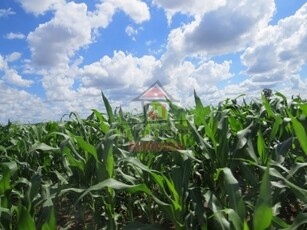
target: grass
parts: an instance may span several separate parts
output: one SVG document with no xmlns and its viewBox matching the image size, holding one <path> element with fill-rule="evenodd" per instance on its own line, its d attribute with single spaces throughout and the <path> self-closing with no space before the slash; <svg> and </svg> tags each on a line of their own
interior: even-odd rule
<svg viewBox="0 0 307 230">
<path fill-rule="evenodd" d="M 228 99 L 215 106 L 204 106 L 196 93 L 194 94 L 196 107 L 191 109 L 180 108 L 170 102 L 170 109 L 167 120 L 157 121 L 148 119 L 146 114 L 133 115 L 120 111 L 115 115 L 106 97 L 102 95 L 106 110 L 105 115 L 95 109 L 87 119 L 81 119 L 76 113 L 71 113 L 68 121 L 33 124 L 28 125 L 11 123 L 0 126 L 0 229 L 169 229 L 303 229 L 307 223 L 307 135 L 307 102 L 297 96 L 289 101 L 279 92 L 274 95 L 262 94 L 260 100 L 238 103 L 236 99 Z M 130 147 L 133 143 L 144 147 L 134 149 Z"/>
</svg>

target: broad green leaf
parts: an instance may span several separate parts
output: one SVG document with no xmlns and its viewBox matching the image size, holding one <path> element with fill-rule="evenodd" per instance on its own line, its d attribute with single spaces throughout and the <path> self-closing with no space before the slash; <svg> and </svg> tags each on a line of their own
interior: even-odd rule
<svg viewBox="0 0 307 230">
<path fill-rule="evenodd" d="M 300 104 L 299 107 L 304 113 L 306 116 L 307 114 L 307 105 L 305 102 L 304 104 Z"/>
<path fill-rule="evenodd" d="M 53 147 L 48 145 L 44 143 L 37 143 L 35 144 L 31 147 L 29 151 L 32 152 L 36 150 L 49 151 L 53 151 L 61 149 L 58 147 Z"/>
<path fill-rule="evenodd" d="M 253 125 L 253 124 L 252 122 L 249 126 L 244 129 L 239 131 L 238 133 L 237 131 L 237 136 L 238 140 L 237 149 L 240 149 L 244 147 L 247 143 L 247 139 L 251 132 L 251 128 Z"/>
<path fill-rule="evenodd" d="M 293 125 L 294 131 L 304 152 L 307 156 L 307 138 L 306 131 L 301 123 L 295 118 L 291 115 L 291 120 Z"/>
<path fill-rule="evenodd" d="M 246 220 L 244 221 L 243 230 L 249 230 L 249 228 Z"/>
<path fill-rule="evenodd" d="M 113 178 L 114 174 L 114 166 L 115 164 L 113 154 L 113 141 L 114 137 L 107 135 L 104 142 L 104 147 L 102 151 L 104 151 L 99 155 L 102 155 L 103 163 L 108 178 Z"/>
<path fill-rule="evenodd" d="M 288 139 L 280 143 L 276 146 L 275 151 L 273 156 L 273 160 L 278 161 L 276 162 L 282 163 L 284 160 L 286 156 L 286 155 L 290 149 L 293 141 L 293 137 L 289 137 Z"/>
<path fill-rule="evenodd" d="M 277 138 L 276 136 L 278 132 L 283 121 L 281 117 L 281 115 L 277 114 L 275 117 L 275 119 L 272 129 L 270 133 L 269 141 L 270 143 L 276 138 Z"/>
<path fill-rule="evenodd" d="M 262 102 L 267 112 L 269 117 L 275 117 L 275 113 L 274 113 L 270 104 L 265 96 L 266 95 L 262 95 Z"/>
<path fill-rule="evenodd" d="M 172 181 L 170 181 L 167 177 L 163 175 L 163 177 L 172 196 L 171 195 L 171 199 L 174 209 L 177 210 L 181 210 L 182 208 L 181 203 L 179 199 L 179 195 L 175 188 L 175 186 Z"/>
<path fill-rule="evenodd" d="M 194 91 L 194 96 L 196 108 L 196 110 L 202 110 L 203 109 L 203 105 L 198 95 L 197 96 L 195 89 Z"/>
<path fill-rule="evenodd" d="M 289 224 L 288 224 L 283 220 L 277 216 L 273 216 L 272 221 L 274 224 L 274 226 L 278 226 L 278 229 L 284 228 L 288 228 L 289 226 Z"/>
<path fill-rule="evenodd" d="M 17 224 L 17 230 L 26 230 L 24 229 L 31 230 L 36 230 L 36 228 L 35 223 L 33 218 L 30 214 L 28 210 L 23 206 L 22 205 L 20 209 L 19 218 Z"/>
<path fill-rule="evenodd" d="M 50 211 L 50 214 L 47 221 L 42 225 L 42 230 L 55 230 L 57 229 L 56 220 L 54 208 L 52 207 Z"/>
<path fill-rule="evenodd" d="M 207 217 L 205 208 L 203 204 L 204 202 L 204 198 L 201 192 L 200 188 L 194 187 L 190 189 L 191 193 L 190 192 L 192 200 L 191 202 L 193 203 L 195 207 L 195 211 L 198 221 L 198 222 L 200 225 L 205 227 L 201 229 L 207 229 Z"/>
<path fill-rule="evenodd" d="M 110 128 L 110 126 L 105 123 L 105 119 L 103 117 L 101 113 L 96 110 L 92 110 L 96 116 L 98 118 L 101 130 L 105 135 L 109 130 Z"/>
<path fill-rule="evenodd" d="M 190 127 L 195 140 L 196 140 L 196 142 L 202 150 L 202 154 L 208 159 L 213 159 L 213 157 L 208 150 L 209 147 L 210 149 L 210 146 L 203 138 L 199 133 L 196 128 L 192 122 L 188 121 L 188 123 Z"/>
<path fill-rule="evenodd" d="M 219 229 L 227 230 L 230 229 L 230 224 L 228 220 L 226 218 L 223 212 L 222 213 L 223 209 L 221 205 L 215 195 L 210 191 L 208 191 L 205 195 L 205 197 L 208 203 L 209 208 L 212 210 L 213 214 L 214 215 L 208 218 L 208 219 L 212 218 L 215 220 L 216 228 Z"/>
<path fill-rule="evenodd" d="M 246 210 L 243 198 L 241 192 L 239 184 L 237 180 L 233 175 L 230 169 L 228 168 L 223 168 L 223 174 L 224 182 L 223 180 L 224 188 L 228 195 L 229 202 L 230 204 L 230 208 L 232 208 L 242 220 L 244 219 L 246 214 Z M 241 223 L 240 222 L 242 228 L 242 221 Z"/>
<path fill-rule="evenodd" d="M 34 174 L 31 179 L 30 181 L 30 185 L 29 190 L 30 188 L 29 195 L 29 202 L 32 202 L 37 195 L 39 194 L 39 190 L 41 186 L 41 176 L 37 174 Z"/>
<path fill-rule="evenodd" d="M 11 176 L 14 175 L 17 170 L 17 166 L 16 162 L 12 161 L 10 162 L 6 162 L 0 163 L 0 169 L 2 169 L 2 174 L 0 177 L 0 195 L 4 194 L 9 188 L 10 190 L 11 185 L 10 180 Z"/>
<path fill-rule="evenodd" d="M 272 168 L 270 168 L 270 175 L 275 177 L 283 181 L 291 190 L 296 196 L 304 202 L 307 203 L 307 190 L 302 188 L 286 179 L 286 178 L 279 173 L 276 169 Z"/>
<path fill-rule="evenodd" d="M 286 106 L 287 106 L 287 100 L 286 96 L 285 96 L 281 93 L 280 92 L 276 92 L 275 95 L 281 97 L 283 100 Z"/>
<path fill-rule="evenodd" d="M 224 211 L 228 216 L 228 218 L 233 225 L 235 230 L 242 230 L 243 227 L 242 220 L 236 211 L 232 209 L 225 209 Z"/>
<path fill-rule="evenodd" d="M 291 169 L 288 173 L 288 176 L 285 178 L 288 180 L 295 175 L 296 172 L 300 169 L 307 166 L 307 162 L 305 163 L 295 163 Z"/>
<path fill-rule="evenodd" d="M 79 197 L 77 202 L 79 202 L 84 196 L 93 191 L 97 191 L 101 190 L 105 188 L 110 188 L 118 190 L 127 190 L 132 193 L 139 192 L 143 192 L 147 194 L 151 195 L 151 191 L 149 189 L 145 184 L 129 185 L 116 180 L 112 178 L 109 178 L 104 181 L 92 186 L 85 190 L 83 190 L 84 191 L 82 195 Z M 81 191 L 81 190 L 74 190 L 77 191 Z"/>
<path fill-rule="evenodd" d="M 272 200 L 271 187 L 269 177 L 269 168 L 267 168 L 263 176 L 260 189 L 260 193 L 256 204 L 254 213 L 253 222 L 254 229 L 260 230 L 264 230 L 268 228 L 271 225 L 272 221 L 273 213 L 272 204 Z"/>
<path fill-rule="evenodd" d="M 77 140 L 79 147 L 80 147 L 85 151 L 89 153 L 95 158 L 96 162 L 98 162 L 98 159 L 96 149 L 94 146 L 87 142 L 80 136 L 76 136 L 75 139 Z"/>
</svg>

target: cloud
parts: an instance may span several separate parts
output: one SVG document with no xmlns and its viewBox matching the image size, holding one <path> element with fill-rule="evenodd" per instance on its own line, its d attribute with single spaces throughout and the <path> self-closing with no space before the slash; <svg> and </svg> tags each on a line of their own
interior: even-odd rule
<svg viewBox="0 0 307 230">
<path fill-rule="evenodd" d="M 3 17 L 7 17 L 11 15 L 14 15 L 16 13 L 10 8 L 6 9 L 0 9 L 0 18 Z"/>
<path fill-rule="evenodd" d="M 121 88 L 129 85 L 129 86 L 134 88 L 139 88 L 143 87 L 144 82 L 152 77 L 153 70 L 160 64 L 153 56 L 145 56 L 138 58 L 134 57 L 130 54 L 126 55 L 123 51 L 114 52 L 113 57 L 105 56 L 98 62 L 93 63 L 89 65 L 84 66 L 81 70 L 81 81 L 83 87 L 96 87 L 100 89 Z"/>
<path fill-rule="evenodd" d="M 7 69 L 6 71 L 5 69 L 5 75 L 4 73 L 3 79 L 7 82 L 13 85 L 21 87 L 30 87 L 34 82 L 32 80 L 28 80 L 24 79 L 19 75 L 18 74 L 16 70 L 11 69 Z"/>
<path fill-rule="evenodd" d="M 3 70 L 6 64 L 3 57 L 2 57 L 0 53 L 0 70 Z"/>
<path fill-rule="evenodd" d="M 175 29 L 170 33 L 168 46 L 171 47 L 179 52 L 192 53 L 204 52 L 210 55 L 220 55 L 240 51 L 253 41 L 254 36 L 263 28 L 266 27 L 272 16 L 275 10 L 275 4 L 273 0 L 260 0 L 256 2 L 251 0 L 241 1 L 239 5 L 236 0 L 229 0 L 226 5 L 207 13 L 200 17 L 196 17 L 193 22 L 180 28 Z"/>
<path fill-rule="evenodd" d="M 9 40 L 16 39 L 25 39 L 26 37 L 24 34 L 20 33 L 15 33 L 11 32 L 9 33 L 4 36 L 6 39 L 11 39 Z"/>
<path fill-rule="evenodd" d="M 307 4 L 305 4 L 293 15 L 279 21 L 277 25 L 269 26 L 258 34 L 254 44 L 246 49 L 244 53 L 241 56 L 241 61 L 247 67 L 247 71 L 242 72 L 250 76 L 253 82 L 273 82 L 277 83 L 291 76 L 299 73 L 304 65 L 306 65 L 307 55 Z"/>
<path fill-rule="evenodd" d="M 26 12 L 28 12 L 32 13 L 36 15 L 44 14 L 46 11 L 53 10 L 57 7 L 58 4 L 63 5 L 65 2 L 65 0 L 25 0 L 18 0 L 21 4 L 23 8 Z"/>
<path fill-rule="evenodd" d="M 20 90 L 13 87 L 9 86 L 0 80 L 0 124 L 6 124 L 9 118 L 13 122 L 31 123 L 42 122 L 53 120 L 59 121 L 63 115 L 70 113 L 68 112 L 77 111 L 82 116 L 89 115 L 90 109 L 97 108 L 98 103 L 92 98 L 86 98 L 80 93 L 80 98 L 76 98 L 76 101 L 69 101 L 64 102 L 43 100 L 42 98 L 33 94 L 29 93 L 24 90 Z M 94 104 L 96 105 L 93 107 L 89 107 Z M 76 109 L 76 105 L 80 109 Z M 86 105 L 82 105 L 83 102 Z"/>
<path fill-rule="evenodd" d="M 98 4 L 96 4 L 96 8 L 95 11 L 89 13 L 90 18 L 89 19 L 93 28 L 100 28 L 100 27 L 104 28 L 109 25 L 116 10 L 121 10 L 125 12 L 129 17 L 133 19 L 135 23 L 141 23 L 150 19 L 150 14 L 148 6 L 144 2 L 137 0 L 132 0 L 128 1 L 124 0 L 104 0 L 106 1 L 102 1 Z"/>
<path fill-rule="evenodd" d="M 126 34 L 130 37 L 133 39 L 131 40 L 135 40 L 135 35 L 139 34 L 138 33 L 138 30 L 134 28 L 130 25 L 128 25 L 125 30 Z"/>
<path fill-rule="evenodd" d="M 20 52 L 14 52 L 12 53 L 6 57 L 6 61 L 9 62 L 13 62 L 19 59 L 22 55 Z"/>
<path fill-rule="evenodd" d="M 139 0 L 129 0 L 131 1 L 123 0 L 109 0 L 109 2 L 113 3 L 116 7 L 122 10 L 137 23 L 141 23 L 150 19 L 150 15 L 149 9 L 146 3 Z"/>
<path fill-rule="evenodd" d="M 174 14 L 179 13 L 194 15 L 202 15 L 205 13 L 218 9 L 218 8 L 223 6 L 226 4 L 226 0 L 219 0 L 215 1 L 205 0 L 200 1 L 198 0 L 192 0 L 188 1 L 184 0 L 175 0 L 171 1 L 167 0 L 153 0 L 153 3 L 160 7 L 162 7 L 166 12 L 169 24 Z"/>
<path fill-rule="evenodd" d="M 30 45 L 30 49 L 32 53 L 32 58 L 34 63 L 39 66 L 46 66 L 51 67 L 68 64 L 70 60 L 80 48 L 85 47 L 93 42 L 93 32 L 101 27 L 106 27 L 111 21 L 112 17 L 116 11 L 116 9 L 121 9 L 133 19 L 137 24 L 149 19 L 149 11 L 147 5 L 140 1 L 135 0 L 131 1 L 127 5 L 127 1 L 106 0 L 96 5 L 96 10 L 92 12 L 88 12 L 86 4 L 82 3 L 68 2 L 70 3 L 59 5 L 62 7 L 55 7 L 55 15 L 51 20 L 43 24 L 40 24 L 34 31 L 29 33 L 27 39 Z M 48 6 L 52 5 L 55 1 L 50 1 Z M 45 7 L 42 7 L 42 9 L 49 9 Z"/>
<path fill-rule="evenodd" d="M 164 83 L 169 87 L 170 92 L 175 96 L 173 97 L 182 99 L 181 103 L 188 105 L 189 102 L 193 101 L 193 91 L 196 90 L 199 95 L 202 96 L 213 94 L 218 91 L 217 84 L 220 82 L 230 78 L 233 75 L 230 73 L 231 61 L 225 61 L 222 63 L 216 63 L 211 60 L 200 64 L 196 64 L 190 61 L 184 61 L 175 67 L 168 70 L 169 78 L 168 82 Z"/>
<path fill-rule="evenodd" d="M 172 1 L 162 0 L 152 0 L 153 4 L 164 9 L 170 21 L 176 13 L 191 16 L 192 22 L 171 30 L 166 44 L 161 44 L 163 55 L 146 55 L 137 57 L 126 51 L 117 50 L 111 55 L 103 55 L 92 63 L 84 57 L 86 65 L 82 62 L 83 58 L 78 51 L 85 49 L 92 44 L 102 28 L 111 26 L 113 16 L 119 11 L 124 12 L 131 20 L 126 23 L 125 33 L 132 38 L 136 36 L 142 25 L 137 25 L 150 19 L 150 11 L 145 1 L 131 0 L 103 0 L 95 1 L 94 9 L 89 11 L 86 4 L 79 1 L 49 0 L 43 1 L 19 0 L 26 11 L 38 15 L 51 11 L 51 19 L 41 24 L 27 35 L 27 39 L 32 55 L 32 60 L 22 60 L 23 72 L 13 68 L 13 62 L 20 59 L 21 54 L 16 52 L 4 57 L 0 56 L 0 69 L 3 73 L 0 83 L 0 104 L 6 104 L 0 110 L 0 122 L 8 117 L 21 117 L 21 121 L 58 119 L 65 113 L 75 111 L 84 117 L 94 108 L 102 110 L 101 90 L 107 95 L 114 108 L 119 105 L 130 106 L 130 101 L 157 80 L 161 81 L 165 89 L 185 106 L 194 106 L 193 90 L 195 89 L 205 104 L 216 103 L 228 97 L 235 97 L 241 93 L 258 96 L 261 89 L 265 87 L 281 88 L 289 92 L 307 92 L 307 83 L 299 73 L 306 63 L 306 30 L 306 5 L 292 16 L 280 21 L 274 26 L 268 25 L 275 10 L 274 0 L 245 1 L 223 0 L 214 2 L 194 0 L 189 1 L 177 0 Z M 237 68 L 237 63 L 222 58 L 216 63 L 210 57 L 242 51 L 241 61 L 247 68 L 240 73 L 246 75 L 241 82 L 225 86 L 227 81 L 236 83 L 237 79 L 231 70 Z M 33 81 L 23 78 L 24 73 L 40 75 L 46 101 L 17 88 L 33 86 Z M 25 35 L 17 33 L 10 33 L 4 36 L 8 39 L 22 39 Z M 153 41 L 158 48 L 158 40 L 153 39 L 145 45 L 151 46 Z"/>
<path fill-rule="evenodd" d="M 3 58 L 0 54 L 0 71 L 1 69 L 4 73 L 1 80 L 12 85 L 20 87 L 29 87 L 34 83 L 32 80 L 28 80 L 24 79 L 20 76 L 16 70 L 9 67 L 8 63 L 11 62 L 18 60 L 21 56 L 21 54 L 17 52 L 13 52 L 15 53 L 12 53 L 5 58 Z"/>
<path fill-rule="evenodd" d="M 32 58 L 35 64 L 39 66 L 56 66 L 62 64 L 68 64 L 70 59 L 75 53 L 79 49 L 90 43 L 91 43 L 91 26 L 87 17 L 87 6 L 84 4 L 77 4 L 73 2 L 69 2 L 68 4 L 64 5 L 56 11 L 54 18 L 48 22 L 40 25 L 32 32 L 28 36 L 28 40 L 32 54 Z"/>
<path fill-rule="evenodd" d="M 0 123 L 6 123 L 8 118 L 12 121 L 25 122 L 25 123 L 30 122 L 34 120 L 38 121 L 42 121 L 47 118 L 51 118 L 50 113 L 50 107 L 48 112 L 48 107 L 44 105 L 40 98 L 29 93 L 23 90 L 18 90 L 8 86 L 3 82 L 0 81 L 0 95 L 2 95 L 0 98 Z"/>
</svg>

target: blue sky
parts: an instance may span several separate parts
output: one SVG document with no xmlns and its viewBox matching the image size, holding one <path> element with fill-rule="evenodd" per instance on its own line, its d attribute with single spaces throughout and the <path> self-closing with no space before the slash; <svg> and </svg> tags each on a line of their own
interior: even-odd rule
<svg viewBox="0 0 307 230">
<path fill-rule="evenodd" d="M 195 89 L 205 104 L 214 104 L 226 98 L 232 98 L 244 93 L 250 98 L 259 96 L 262 89 L 268 87 L 279 91 L 288 96 L 295 95 L 307 96 L 307 3 L 302 0 L 293 1 L 279 0 L 246 0 L 242 1 L 230 0 L 217 0 L 213 2 L 208 0 L 143 0 L 78 0 L 74 1 L 62 0 L 0 0 L 0 124 L 8 121 L 35 122 L 61 119 L 62 115 L 74 111 L 83 116 L 88 115 L 93 108 L 103 110 L 101 90 L 107 95 L 114 107 L 121 106 L 127 111 L 141 106 L 130 101 L 157 80 L 161 82 L 166 90 L 184 106 L 193 106 L 193 90 Z"/>
</svg>

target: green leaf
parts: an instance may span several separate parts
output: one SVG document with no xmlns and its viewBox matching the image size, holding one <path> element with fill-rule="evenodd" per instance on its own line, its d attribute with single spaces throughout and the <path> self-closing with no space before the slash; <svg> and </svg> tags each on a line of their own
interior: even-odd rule
<svg viewBox="0 0 307 230">
<path fill-rule="evenodd" d="M 50 213 L 50 214 L 47 221 L 42 225 L 42 230 L 56 230 L 57 228 L 55 214 L 54 209 L 52 206 Z"/>
<path fill-rule="evenodd" d="M 270 133 L 269 142 L 273 141 L 275 139 L 278 132 L 283 121 L 283 118 L 282 120 L 281 115 L 277 114 L 275 117 L 275 121 L 273 125 L 272 129 Z"/>
<path fill-rule="evenodd" d="M 214 229 L 221 229 L 223 230 L 230 229 L 230 224 L 229 222 L 222 211 L 223 210 L 221 205 L 215 195 L 210 191 L 208 191 L 205 195 L 205 197 L 208 203 L 209 208 L 211 209 L 213 213 L 212 217 L 210 217 L 207 219 L 213 218 L 215 222 L 214 221 L 216 228 Z"/>
<path fill-rule="evenodd" d="M 79 192 L 83 192 L 83 194 L 79 197 L 77 202 L 81 200 L 84 196 L 91 192 L 101 190 L 105 188 L 110 188 L 118 190 L 127 190 L 132 193 L 139 192 L 144 192 L 147 194 L 151 195 L 151 191 L 150 190 L 145 184 L 129 185 L 116 180 L 112 178 L 110 178 L 95 185 L 91 186 L 87 189 L 82 191 L 77 189 L 74 191 Z"/>
<path fill-rule="evenodd" d="M 11 176 L 17 171 L 17 166 L 16 162 L 12 161 L 10 162 L 6 162 L 0 163 L 0 169 L 2 169 L 2 174 L 0 177 L 0 195 L 4 194 L 5 192 L 5 191 L 9 190 L 11 186 L 10 181 Z"/>
<path fill-rule="evenodd" d="M 269 117 L 275 117 L 275 115 L 270 104 L 264 94 L 262 94 L 262 102 L 267 112 Z"/>
<path fill-rule="evenodd" d="M 101 113 L 96 110 L 92 110 L 94 114 L 95 114 L 99 121 L 100 127 L 102 132 L 105 134 L 109 131 L 110 127 L 105 123 L 105 119 L 103 117 Z"/>
<path fill-rule="evenodd" d="M 244 219 L 246 214 L 246 210 L 243 198 L 242 197 L 242 196 L 239 184 L 235 177 L 233 175 L 230 169 L 228 168 L 223 168 L 224 186 L 226 187 L 224 187 L 228 195 L 230 206 L 238 215 L 241 219 L 242 220 Z M 241 224 L 241 229 L 242 227 L 242 221 Z"/>
<path fill-rule="evenodd" d="M 242 149 L 247 143 L 248 139 L 247 139 L 251 132 L 251 128 L 253 125 L 253 121 L 249 126 L 244 129 L 237 132 L 237 136 L 238 140 L 237 149 Z"/>
<path fill-rule="evenodd" d="M 299 214 L 298 214 L 294 221 L 292 225 L 287 228 L 282 229 L 284 230 L 293 230 L 298 229 L 301 225 L 306 224 L 307 224 L 307 213 L 301 213 Z"/>
<path fill-rule="evenodd" d="M 34 220 L 27 209 L 23 206 L 21 206 L 21 209 L 19 215 L 19 219 L 17 225 L 17 230 L 36 230 L 36 228 Z"/>
<path fill-rule="evenodd" d="M 44 143 L 38 143 L 34 144 L 30 149 L 29 152 L 32 152 L 36 150 L 49 151 L 53 151 L 61 149 L 58 147 L 53 147 L 48 145 Z"/>
<path fill-rule="evenodd" d="M 107 174 L 107 177 L 112 178 L 114 175 L 114 166 L 115 164 L 113 156 L 113 144 L 114 136 L 112 136 L 106 135 L 104 143 L 104 147 L 102 155 L 103 163 L 105 170 Z"/>
<path fill-rule="evenodd" d="M 260 230 L 264 230 L 268 228 L 271 225 L 273 213 L 272 205 L 272 201 L 271 188 L 269 177 L 269 168 L 267 168 L 263 176 L 260 189 L 260 193 L 257 202 L 254 213 L 253 223 L 254 229 Z"/>
<path fill-rule="evenodd" d="M 110 125 L 114 122 L 114 116 L 111 105 L 110 104 L 108 100 L 103 93 L 104 92 L 101 92 L 104 103 L 108 116 L 109 120 L 108 118 L 108 121 Z"/>
<path fill-rule="evenodd" d="M 275 225 L 278 226 L 278 229 L 285 228 L 289 227 L 289 224 L 288 224 L 282 219 L 277 216 L 273 216 L 272 220 L 273 222 L 274 224 L 275 222 L 274 227 Z"/>
<path fill-rule="evenodd" d="M 197 217 L 198 221 L 198 222 L 200 225 L 201 226 L 205 226 L 204 230 L 205 229 L 207 229 L 207 217 L 205 208 L 203 204 L 204 203 L 204 199 L 200 189 L 199 187 L 194 187 L 190 189 L 191 193 L 191 195 L 192 201 L 195 207 L 195 213 Z"/>
<path fill-rule="evenodd" d="M 243 230 L 249 230 L 249 228 L 246 220 L 244 221 Z"/>
<path fill-rule="evenodd" d="M 195 89 L 194 91 L 194 96 L 196 107 L 196 109 L 202 109 L 203 107 L 203 105 L 200 99 L 196 93 Z"/>
<path fill-rule="evenodd" d="M 307 156 L 307 137 L 306 132 L 303 126 L 296 118 L 291 115 L 290 115 L 294 130 L 295 133 L 304 152 Z"/>
<path fill-rule="evenodd" d="M 265 151 L 266 147 L 264 139 L 261 131 L 259 129 L 257 136 L 257 147 L 258 153 L 263 164 L 265 164 L 267 160 L 267 156 L 265 155 L 266 153 Z"/>
<path fill-rule="evenodd" d="M 288 139 L 282 142 L 277 145 L 275 151 L 273 155 L 273 160 L 278 161 L 276 162 L 282 163 L 284 160 L 286 156 L 286 155 L 291 148 L 292 143 L 294 138 L 293 137 L 289 137 Z"/>
<path fill-rule="evenodd" d="M 304 104 L 300 104 L 299 107 L 304 113 L 306 116 L 307 114 L 307 105 L 305 102 Z"/>
<path fill-rule="evenodd" d="M 282 180 L 291 190 L 296 196 L 304 202 L 307 203 L 307 190 L 300 187 L 291 182 L 281 175 L 276 169 L 272 168 L 270 168 L 270 175 L 278 178 Z M 292 170 L 291 173 L 293 174 Z"/>
<path fill-rule="evenodd" d="M 87 142 L 80 136 L 76 136 L 75 139 L 77 140 L 79 147 L 80 147 L 85 151 L 89 153 L 95 158 L 96 162 L 98 162 L 98 159 L 96 149 L 95 147 Z"/>
<path fill-rule="evenodd" d="M 225 209 L 224 212 L 228 215 L 228 219 L 230 220 L 233 225 L 235 230 L 242 230 L 243 225 L 242 222 L 241 218 L 240 217 L 236 211 L 232 209 Z"/>
</svg>

